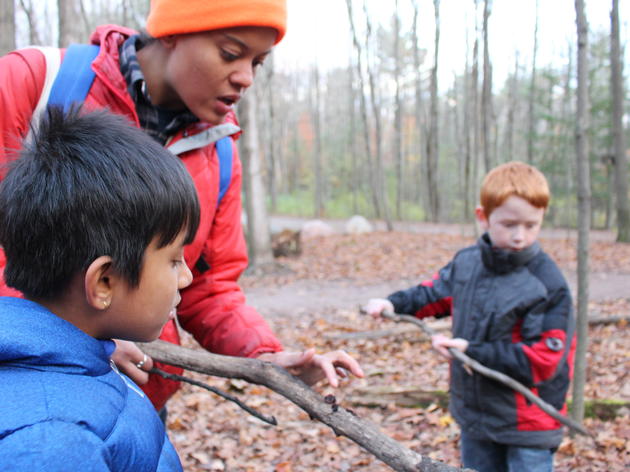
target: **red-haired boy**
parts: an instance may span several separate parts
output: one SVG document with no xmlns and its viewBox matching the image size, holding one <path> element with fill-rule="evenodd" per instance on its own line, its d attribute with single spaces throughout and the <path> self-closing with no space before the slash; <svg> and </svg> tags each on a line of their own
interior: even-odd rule
<svg viewBox="0 0 630 472">
<path fill-rule="evenodd" d="M 371 299 L 366 306 L 367 312 L 377 317 L 384 311 L 413 314 L 420 318 L 431 316 L 452 316 L 452 338 L 441 335 L 433 336 L 433 347 L 449 358 L 448 347 L 460 350 L 488 367 L 509 375 L 530 388 L 545 401 L 562 411 L 566 410 L 565 401 L 572 372 L 574 323 L 570 290 L 558 267 L 536 242 L 551 195 L 543 173 L 522 162 L 509 162 L 493 169 L 485 176 L 480 193 L 480 205 L 475 212 L 477 220 L 485 232 L 473 246 L 460 250 L 450 262 L 436 274 L 433 280 L 390 295 L 385 299 Z M 450 410 L 461 428 L 462 465 L 483 472 L 512 471 L 545 472 L 553 470 L 553 453 L 562 440 L 562 429 L 559 423 L 512 389 L 476 373 L 468 374 L 460 362 L 453 362 L 451 368 L 450 391 Z"/>
</svg>

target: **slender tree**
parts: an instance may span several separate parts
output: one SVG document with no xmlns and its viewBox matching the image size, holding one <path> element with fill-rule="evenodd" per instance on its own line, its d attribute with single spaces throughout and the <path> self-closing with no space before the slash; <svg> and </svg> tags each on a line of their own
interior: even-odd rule
<svg viewBox="0 0 630 472">
<path fill-rule="evenodd" d="M 26 17 L 28 25 L 29 39 L 29 44 L 33 45 L 37 45 L 42 44 L 39 33 L 37 23 L 37 17 L 33 7 L 32 0 L 20 0 L 20 6 Z"/>
<path fill-rule="evenodd" d="M 428 125 L 427 148 L 427 164 L 426 168 L 429 194 L 428 195 L 430 214 L 430 220 L 435 222 L 439 221 L 440 205 L 438 177 L 439 147 L 439 119 L 438 96 L 438 78 L 440 27 L 440 5 L 439 0 L 433 0 L 434 10 L 434 60 L 433 67 L 431 71 L 430 88 L 430 117 Z"/>
<path fill-rule="evenodd" d="M 589 288 L 588 280 L 589 266 L 589 236 L 591 217 L 591 188 L 589 164 L 589 144 L 588 137 L 590 112 L 588 90 L 588 24 L 584 8 L 584 0 L 575 0 L 577 35 L 577 110 L 576 133 L 578 218 L 578 253 L 577 332 L 577 350 L 576 354 L 573 384 L 573 397 L 572 418 L 581 424 L 584 415 L 584 391 L 586 372 L 586 355 L 588 344 L 588 310 Z"/>
<path fill-rule="evenodd" d="M 537 62 L 538 48 L 539 7 L 538 0 L 536 0 L 535 13 L 534 39 L 532 57 L 532 65 L 530 83 L 528 121 L 527 146 L 527 162 L 534 165 L 534 147 L 536 128 L 536 118 L 535 113 L 536 91 Z"/>
<path fill-rule="evenodd" d="M 395 96 L 394 100 L 395 104 L 394 131 L 394 151 L 396 167 L 396 186 L 397 190 L 396 195 L 396 218 L 401 220 L 402 214 L 401 209 L 402 203 L 403 177 L 402 134 L 402 118 L 403 110 L 401 98 L 401 66 L 400 35 L 400 21 L 398 7 L 398 0 L 395 0 L 394 27 L 394 52 L 395 68 L 394 72 L 395 90 Z"/>
<path fill-rule="evenodd" d="M 513 73 L 509 80 L 509 88 L 508 105 L 505 130 L 505 143 L 504 147 L 505 151 L 505 157 L 504 161 L 515 160 L 514 134 L 515 122 L 515 116 L 517 112 L 517 108 L 518 100 L 517 96 L 518 92 L 519 76 L 519 55 L 517 51 L 515 56 Z"/>
<path fill-rule="evenodd" d="M 377 172 L 374 167 L 373 162 L 373 153 L 370 138 L 369 123 L 367 109 L 367 103 L 365 95 L 365 83 L 362 60 L 363 56 L 362 47 L 356 30 L 352 5 L 352 0 L 346 0 L 348 14 L 353 43 L 356 52 L 357 60 L 356 69 L 358 84 L 358 91 L 361 121 L 363 133 L 363 141 L 367 166 L 370 193 L 377 218 L 382 216 L 381 205 L 378 194 L 378 189 Z"/>
<path fill-rule="evenodd" d="M 371 62 L 369 53 L 372 36 L 372 25 L 367 7 L 367 0 L 363 1 L 363 9 L 366 22 L 366 38 L 365 40 L 366 62 L 370 95 L 370 102 L 373 118 L 374 125 L 375 153 L 375 176 L 376 194 L 385 224 L 388 231 L 393 230 L 389 209 L 386 187 L 385 169 L 383 163 L 382 115 L 381 108 L 377 86 L 378 81 L 376 75 L 375 67 Z"/>
<path fill-rule="evenodd" d="M 472 215 L 474 202 L 473 191 L 473 154 L 471 135 L 473 115 L 472 99 L 473 93 L 472 89 L 473 85 L 473 71 L 469 62 L 471 54 L 470 49 L 469 32 L 467 28 L 466 39 L 466 54 L 464 74 L 463 95 L 463 109 L 464 157 L 463 171 L 464 177 L 463 183 L 464 189 L 464 205 L 462 219 L 464 221 Z"/>
<path fill-rule="evenodd" d="M 320 79 L 318 66 L 314 65 L 312 72 L 312 76 L 313 82 L 309 96 L 310 102 L 310 108 L 312 112 L 312 120 L 314 131 L 314 139 L 312 155 L 314 175 L 315 176 L 314 211 L 316 217 L 321 219 L 324 215 L 324 187 L 322 167 L 322 143 L 321 120 L 321 112 Z"/>
<path fill-rule="evenodd" d="M 266 205 L 265 187 L 263 181 L 261 169 L 260 141 L 258 133 L 256 93 L 251 89 L 242 99 L 239 105 L 239 117 L 241 125 L 247 131 L 239 141 L 243 167 L 243 182 L 245 193 L 245 204 L 247 219 L 248 248 L 250 259 L 250 266 L 262 266 L 273 261 L 273 256 L 271 246 L 270 228 Z"/>
<path fill-rule="evenodd" d="M 15 7 L 14 0 L 0 0 L 0 55 L 3 55 L 15 49 L 16 45 L 15 34 L 16 30 L 15 25 Z"/>
<path fill-rule="evenodd" d="M 267 124 L 268 134 L 267 138 L 268 148 L 268 153 L 266 161 L 267 167 L 267 177 L 268 193 L 270 197 L 272 214 L 277 210 L 277 179 L 276 170 L 278 166 L 278 159 L 279 147 L 277 144 L 277 134 L 276 99 L 275 92 L 276 88 L 274 64 L 274 56 L 272 53 L 265 61 L 267 100 L 265 107 L 268 113 L 267 120 Z"/>
<path fill-rule="evenodd" d="M 483 62 L 483 74 L 481 110 L 482 126 L 482 139 L 483 159 L 486 173 L 492 168 L 491 148 L 492 150 L 490 133 L 493 121 L 492 114 L 492 67 L 490 59 L 488 34 L 489 24 L 489 19 L 491 12 L 490 0 L 484 0 L 483 25 L 482 29 L 484 49 Z"/>
<path fill-rule="evenodd" d="M 347 142 L 347 151 L 350 155 L 350 175 L 348 180 L 350 184 L 350 189 L 352 197 L 352 214 L 358 214 L 358 195 L 360 187 L 360 183 L 362 179 L 360 179 L 361 171 L 358 164 L 358 154 L 356 134 L 357 134 L 356 97 L 356 90 L 354 84 L 354 67 L 351 62 L 348 67 L 348 76 L 347 91 L 349 115 L 349 134 Z"/>
<path fill-rule="evenodd" d="M 80 1 L 70 0 L 57 0 L 58 10 L 58 31 L 59 29 L 58 44 L 59 47 L 66 47 L 72 43 L 79 43 L 87 39 L 84 10 Z"/>
<path fill-rule="evenodd" d="M 471 94 L 470 98 L 471 102 L 471 123 L 473 137 L 472 142 L 471 179 L 472 201 L 475 206 L 479 187 L 479 166 L 481 141 L 480 132 L 480 121 L 478 118 L 480 115 L 479 78 L 479 45 L 478 4 L 479 0 L 475 0 L 475 38 L 473 46 L 473 51 L 472 74 L 470 86 L 471 90 Z"/>
<path fill-rule="evenodd" d="M 612 0 L 611 21 L 610 55 L 611 69 L 611 89 L 613 132 L 613 139 L 615 178 L 615 187 L 617 215 L 617 224 L 618 228 L 617 237 L 617 242 L 630 242 L 630 207 L 628 199 L 628 163 L 625 151 L 623 125 L 623 106 L 625 102 L 625 97 L 623 83 L 623 68 L 620 51 L 619 10 L 618 0 Z"/>
<path fill-rule="evenodd" d="M 413 61 L 415 74 L 414 81 L 414 88 L 415 96 L 414 111 L 416 139 L 416 152 L 418 155 L 418 162 L 422 163 L 423 159 L 424 139 L 423 135 L 424 125 L 423 114 L 422 77 L 421 66 L 424 60 L 424 56 L 421 53 L 419 45 L 418 29 L 419 13 L 419 6 L 417 0 L 412 0 L 413 11 L 412 34 L 412 41 Z M 422 182 L 422 165 L 418 165 L 418 174 L 415 182 Z M 422 192 L 418 192 L 417 198 L 420 200 L 422 197 Z M 414 185 L 415 188 L 423 187 L 420 185 Z"/>
</svg>

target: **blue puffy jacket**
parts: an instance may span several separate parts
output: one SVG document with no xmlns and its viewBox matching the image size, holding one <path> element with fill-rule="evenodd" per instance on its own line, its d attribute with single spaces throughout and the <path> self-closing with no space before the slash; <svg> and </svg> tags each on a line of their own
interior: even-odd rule
<svg viewBox="0 0 630 472">
<path fill-rule="evenodd" d="M 115 346 L 112 341 L 95 339 L 36 303 L 26 300 L 0 296 L 0 422 L 0 469 L 15 471 L 134 471 L 182 471 L 181 464 L 160 420 L 148 399 L 133 382 L 112 368 L 109 358 Z"/>
</svg>

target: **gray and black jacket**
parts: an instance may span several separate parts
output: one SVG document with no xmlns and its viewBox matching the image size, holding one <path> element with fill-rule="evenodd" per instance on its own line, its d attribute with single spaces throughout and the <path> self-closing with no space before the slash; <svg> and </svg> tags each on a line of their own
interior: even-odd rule
<svg viewBox="0 0 630 472">
<path fill-rule="evenodd" d="M 433 279 L 406 290 L 393 293 L 387 298 L 392 302 L 397 313 L 412 314 L 420 318 L 431 316 L 452 316 L 452 335 L 469 341 L 467 355 L 488 367 L 508 375 L 530 388 L 546 402 L 562 412 L 566 410 L 565 399 L 573 369 L 573 355 L 575 347 L 573 310 L 570 289 L 557 266 L 537 243 L 520 252 L 510 252 L 493 248 L 488 236 L 484 234 L 475 245 L 459 251 L 450 263 L 440 270 Z M 450 393 L 450 410 L 462 429 L 475 438 L 524 447 L 556 448 L 562 440 L 562 425 L 535 405 L 528 402 L 523 395 L 495 381 L 476 373 L 469 375 L 458 361 L 453 361 L 451 368 Z"/>
</svg>

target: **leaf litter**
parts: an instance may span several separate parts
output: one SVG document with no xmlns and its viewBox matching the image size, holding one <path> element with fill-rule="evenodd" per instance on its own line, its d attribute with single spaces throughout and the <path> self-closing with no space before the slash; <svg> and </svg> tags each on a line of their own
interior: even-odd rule
<svg viewBox="0 0 630 472">
<path fill-rule="evenodd" d="M 186 373 L 192 377 L 239 396 L 244 402 L 279 420 L 276 427 L 262 423 L 233 404 L 191 385 L 184 385 L 168 404 L 168 431 L 187 471 L 271 472 L 350 471 L 378 472 L 392 470 L 346 437 L 337 437 L 330 428 L 310 418 L 303 410 L 267 388 L 240 381 Z M 448 365 L 435 353 L 422 333 L 411 330 L 385 337 L 344 339 L 326 336 L 331 333 L 367 331 L 390 328 L 391 324 L 360 315 L 355 308 L 344 305 L 343 300 L 320 300 L 321 309 L 300 307 L 299 299 L 308 299 L 310 290 L 306 288 L 298 297 L 274 302 L 284 307 L 283 314 L 264 313 L 287 350 L 314 347 L 320 351 L 344 349 L 360 361 L 366 373 L 366 379 L 347 378 L 336 391 L 322 383 L 314 387 L 321 395 L 334 394 L 339 405 L 350 409 L 389 436 L 415 451 L 454 466 L 460 466 L 458 446 L 459 428 L 447 411 L 436 403 L 423 408 L 401 407 L 393 402 L 373 408 L 347 403 L 358 392 L 379 386 L 416 388 L 444 391 L 448 389 Z M 275 273 L 246 276 L 241 279 L 243 287 L 270 290 L 301 282 L 300 287 L 316 287 L 323 282 L 339 284 L 344 292 L 386 281 L 422 281 L 450 260 L 455 251 L 474 242 L 471 238 L 449 234 L 418 234 L 398 232 L 358 235 L 334 235 L 306 241 L 300 257 L 277 259 L 283 269 Z M 622 409 L 616 418 L 608 421 L 586 418 L 583 424 L 595 434 L 595 440 L 567 434 L 555 456 L 556 472 L 624 471 L 630 469 L 630 411 Z M 590 326 L 585 398 L 630 400 L 630 331 L 625 321 L 610 325 Z M 630 274 L 630 245 L 601 241 L 591 242 L 590 267 L 593 273 Z M 590 301 L 589 312 L 599 316 L 630 315 L 630 284 L 619 288 L 618 297 Z M 576 270 L 576 247 L 574 239 L 541 240 L 542 245 L 564 272 Z M 184 335 L 184 346 L 198 348 L 190 336 Z M 369 297 L 380 297 L 387 293 L 373 293 Z"/>
</svg>

